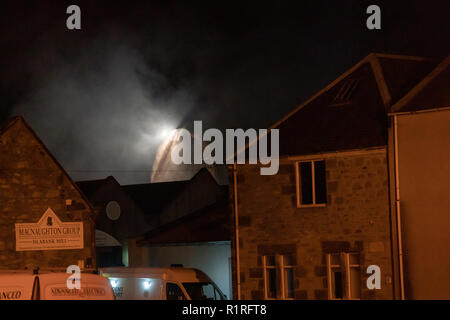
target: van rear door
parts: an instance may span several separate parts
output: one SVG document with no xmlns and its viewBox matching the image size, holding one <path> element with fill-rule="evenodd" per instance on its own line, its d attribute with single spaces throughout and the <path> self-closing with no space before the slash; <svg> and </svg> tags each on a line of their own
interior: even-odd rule
<svg viewBox="0 0 450 320">
<path fill-rule="evenodd" d="M 40 299 L 43 300 L 113 300 L 114 296 L 110 284 L 105 278 L 92 274 L 81 274 L 80 285 L 80 289 L 69 289 L 67 285 L 67 281 L 70 275 L 66 273 L 48 273 L 48 274 L 39 274 L 40 290 Z"/>
<path fill-rule="evenodd" d="M 31 274 L 3 273 L 5 274 L 0 274 L 0 300 L 30 300 L 32 296 L 32 290 L 35 276 Z"/>
</svg>

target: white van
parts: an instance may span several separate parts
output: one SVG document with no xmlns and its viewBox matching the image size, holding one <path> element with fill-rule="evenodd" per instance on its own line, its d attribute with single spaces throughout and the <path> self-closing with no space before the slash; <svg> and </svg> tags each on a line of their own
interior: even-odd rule
<svg viewBox="0 0 450 320">
<path fill-rule="evenodd" d="M 108 268 L 99 268 L 99 274 L 109 279 L 117 300 L 225 300 L 226 297 L 212 280 L 206 274 L 199 270 L 191 268 L 172 267 L 170 268 L 140 268 L 118 267 L 112 267 Z"/>
<path fill-rule="evenodd" d="M 66 284 L 70 274 L 62 272 L 40 272 L 36 275 L 32 271 L 20 270 L 16 271 L 10 270 L 2 270 L 0 273 L 0 300 L 114 300 L 114 293 L 108 280 L 96 274 L 85 273 L 81 273 L 80 281 L 81 289 L 69 289 Z"/>
</svg>

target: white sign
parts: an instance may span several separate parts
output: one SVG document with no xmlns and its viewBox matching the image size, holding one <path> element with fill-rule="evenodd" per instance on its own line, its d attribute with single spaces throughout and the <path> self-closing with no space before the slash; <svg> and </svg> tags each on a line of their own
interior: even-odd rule
<svg viewBox="0 0 450 320">
<path fill-rule="evenodd" d="M 52 209 L 48 208 L 47 210 L 37 223 L 19 223 L 15 224 L 16 244 L 16 251 L 56 250 L 81 249 L 84 247 L 83 234 L 83 222 L 70 222 L 66 223 L 61 221 L 55 214 Z"/>
</svg>

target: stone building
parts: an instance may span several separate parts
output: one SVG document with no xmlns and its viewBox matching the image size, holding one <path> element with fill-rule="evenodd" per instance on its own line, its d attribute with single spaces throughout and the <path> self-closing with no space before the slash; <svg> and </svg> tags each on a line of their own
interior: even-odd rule
<svg viewBox="0 0 450 320">
<path fill-rule="evenodd" d="M 145 215 L 141 209 L 118 182 L 114 177 L 110 176 L 104 179 L 75 182 L 77 185 L 87 197 L 98 213 L 95 220 L 96 230 L 96 241 L 97 263 L 97 267 L 128 266 L 129 261 L 128 250 L 130 239 L 133 239 L 155 226 L 156 222 L 156 217 L 149 215 Z"/>
<path fill-rule="evenodd" d="M 150 267 L 169 267 L 174 264 L 180 264 L 186 267 L 197 268 L 208 274 L 225 294 L 230 297 L 232 292 L 231 287 L 231 250 L 230 245 L 231 227 L 230 214 L 228 202 L 228 187 L 219 185 L 216 179 L 207 168 L 201 168 L 190 180 L 123 186 L 124 190 L 129 194 L 148 216 L 158 217 L 156 227 L 149 230 L 136 239 L 135 246 L 129 249 L 130 265 Z M 132 256 L 137 257 L 131 262 Z"/>
<path fill-rule="evenodd" d="M 55 267 L 66 268 L 70 265 L 80 265 L 86 267 L 96 267 L 94 226 L 95 212 L 89 203 L 68 175 L 23 118 L 15 117 L 0 128 L 0 268 L 11 269 L 33 268 L 37 267 L 44 268 Z"/>
<path fill-rule="evenodd" d="M 133 267 L 169 267 L 174 264 L 197 268 L 207 273 L 227 296 L 231 296 L 231 264 L 230 260 L 231 220 L 228 201 L 228 187 L 219 185 L 214 175 L 206 168 L 201 168 L 188 180 L 128 185 L 120 185 L 112 176 L 102 180 L 82 181 L 76 183 L 99 212 L 96 219 L 97 245 L 97 265 L 101 267 L 123 265 Z M 112 241 L 100 240 L 99 236 L 105 238 L 116 239 Z"/>
<path fill-rule="evenodd" d="M 326 87 L 271 127 L 280 131 L 280 167 L 277 175 L 260 175 L 260 166 L 246 164 L 229 166 L 231 200 L 235 219 L 235 236 L 232 243 L 235 298 L 246 299 L 391 299 L 400 297 L 400 283 L 398 271 L 398 256 L 392 236 L 392 220 L 389 177 L 388 134 L 388 113 L 391 107 L 433 69 L 437 62 L 423 58 L 378 54 L 370 54 Z M 372 265 L 379 266 L 381 288 L 370 290 L 365 283 L 373 271 Z"/>
</svg>

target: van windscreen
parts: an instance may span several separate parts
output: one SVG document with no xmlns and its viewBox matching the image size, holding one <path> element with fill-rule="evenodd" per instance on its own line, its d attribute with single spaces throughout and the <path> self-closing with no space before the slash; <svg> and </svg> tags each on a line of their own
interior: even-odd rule
<svg viewBox="0 0 450 320">
<path fill-rule="evenodd" d="M 186 291 L 192 300 L 224 300 L 224 298 L 220 291 L 210 282 L 192 282 L 188 283 L 184 282 L 183 285 Z"/>
</svg>

